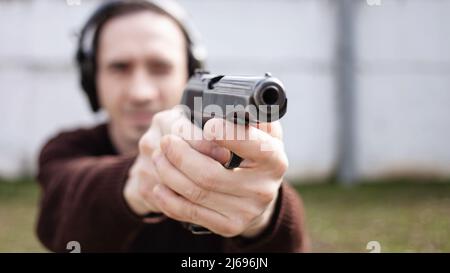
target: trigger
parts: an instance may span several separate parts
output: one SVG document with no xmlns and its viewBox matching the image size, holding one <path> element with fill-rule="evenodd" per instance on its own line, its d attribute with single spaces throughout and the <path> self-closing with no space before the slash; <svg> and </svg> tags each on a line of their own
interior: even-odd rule
<svg viewBox="0 0 450 273">
<path fill-rule="evenodd" d="M 225 168 L 229 169 L 233 169 L 237 167 L 239 167 L 240 163 L 244 160 L 241 157 L 232 152 L 231 151 L 231 156 L 229 161 L 228 162 L 224 164 Z"/>
</svg>

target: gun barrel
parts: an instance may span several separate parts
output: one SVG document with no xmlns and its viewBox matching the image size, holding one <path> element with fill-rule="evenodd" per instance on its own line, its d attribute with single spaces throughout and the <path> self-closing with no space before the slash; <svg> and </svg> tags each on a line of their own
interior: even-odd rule
<svg viewBox="0 0 450 273">
<path fill-rule="evenodd" d="M 287 100 L 283 85 L 279 80 L 273 77 L 268 72 L 266 75 L 257 77 L 243 76 L 234 76 L 216 75 L 205 72 L 198 72 L 190 79 L 183 95 L 182 104 L 187 105 L 191 112 L 191 119 L 202 120 L 203 125 L 210 117 L 218 117 L 245 123 L 255 123 L 260 121 L 271 122 L 281 118 L 286 113 L 287 107 Z M 201 99 L 201 105 L 195 105 L 197 100 Z"/>
<path fill-rule="evenodd" d="M 283 95 L 279 89 L 275 86 L 267 86 L 263 89 L 260 89 L 260 91 L 256 93 L 255 98 L 256 102 L 260 105 L 276 105 L 278 102 L 280 97 L 284 96 Z"/>
</svg>

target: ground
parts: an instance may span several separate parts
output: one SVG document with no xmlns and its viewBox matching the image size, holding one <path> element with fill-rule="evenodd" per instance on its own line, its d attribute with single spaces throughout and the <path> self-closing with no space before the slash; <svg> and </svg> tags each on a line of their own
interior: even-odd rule
<svg viewBox="0 0 450 273">
<path fill-rule="evenodd" d="M 381 252 L 450 252 L 450 181 L 424 181 L 418 182 L 390 181 L 388 182 L 373 182 L 351 187 L 344 187 L 331 183 L 300 184 L 297 188 L 304 200 L 307 216 L 307 225 L 311 238 L 313 252 L 368 252 L 366 246 L 369 241 L 378 241 L 381 246 Z M 21 179 L 20 181 L 10 182 L 0 181 L 0 252 L 42 252 L 46 251 L 35 236 L 35 225 L 39 192 L 38 184 L 30 179 Z"/>
</svg>

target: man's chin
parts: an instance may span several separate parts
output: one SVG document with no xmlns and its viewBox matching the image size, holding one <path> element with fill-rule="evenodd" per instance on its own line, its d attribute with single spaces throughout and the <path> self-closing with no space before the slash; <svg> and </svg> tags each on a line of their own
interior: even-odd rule
<svg viewBox="0 0 450 273">
<path fill-rule="evenodd" d="M 137 142 L 141 138 L 150 127 L 150 123 L 149 125 L 134 125 L 128 126 L 129 136 L 136 140 Z"/>
</svg>

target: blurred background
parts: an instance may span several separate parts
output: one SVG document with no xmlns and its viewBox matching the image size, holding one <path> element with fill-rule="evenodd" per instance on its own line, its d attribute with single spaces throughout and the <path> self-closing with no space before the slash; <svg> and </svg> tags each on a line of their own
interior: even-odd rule
<svg viewBox="0 0 450 273">
<path fill-rule="evenodd" d="M 282 119 L 286 148 L 290 162 L 288 178 L 297 188 L 304 199 L 313 252 L 369 252 L 368 243 L 375 240 L 383 252 L 450 252 L 450 0 L 178 0 L 191 15 L 201 33 L 208 52 L 207 68 L 214 73 L 252 75 L 270 72 L 284 82 L 289 100 L 288 114 Z M 34 230 L 39 193 L 34 177 L 37 156 L 42 145 L 57 132 L 82 126 L 91 126 L 104 118 L 90 113 L 87 102 L 80 90 L 74 57 L 78 32 L 90 13 L 102 1 L 86 0 L 0 0 L 0 252 L 46 252 L 37 239 Z"/>
</svg>

